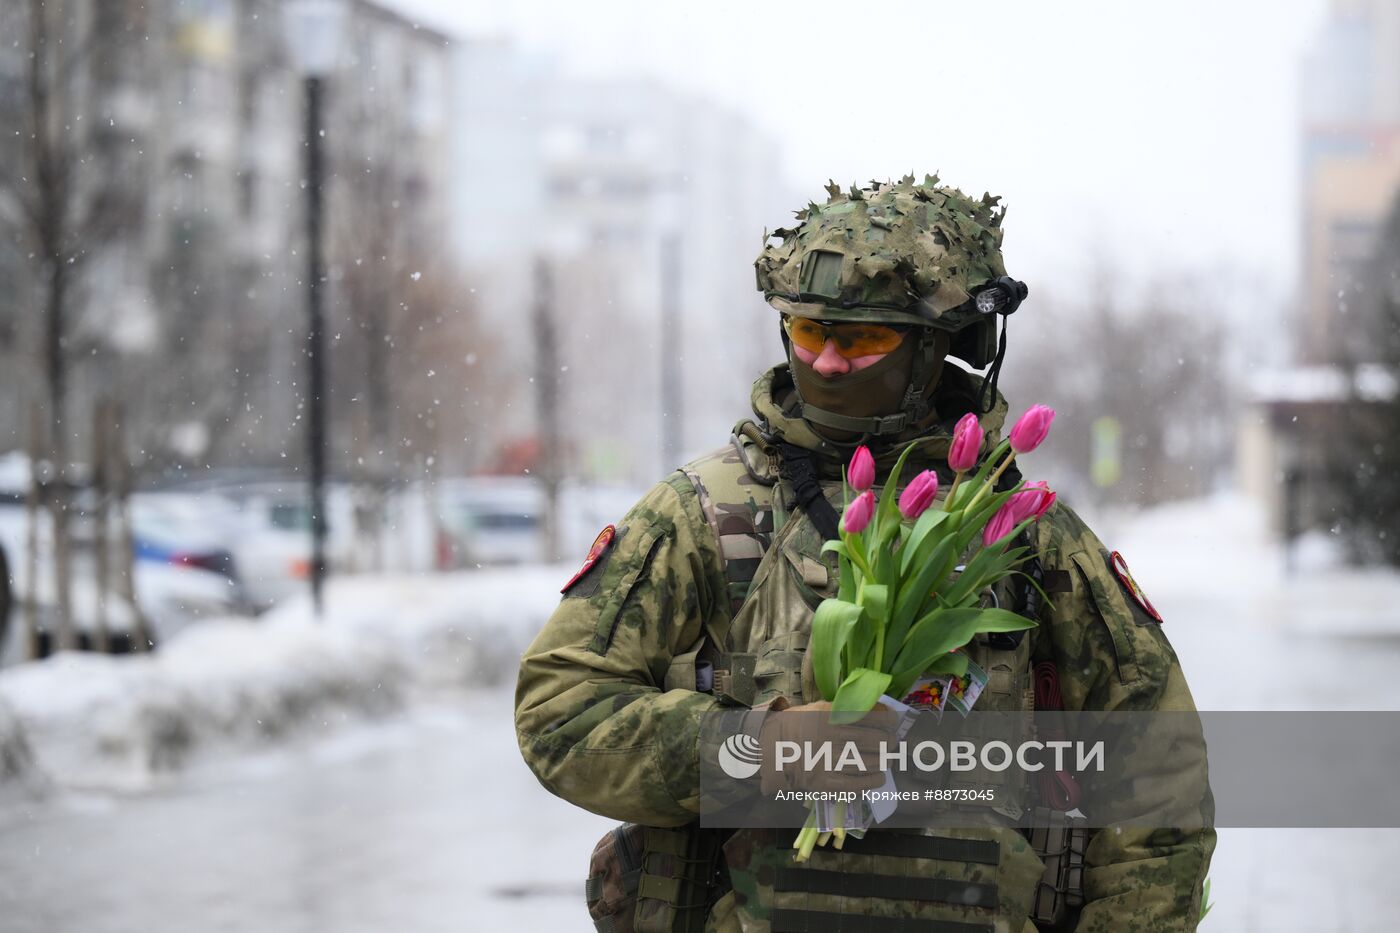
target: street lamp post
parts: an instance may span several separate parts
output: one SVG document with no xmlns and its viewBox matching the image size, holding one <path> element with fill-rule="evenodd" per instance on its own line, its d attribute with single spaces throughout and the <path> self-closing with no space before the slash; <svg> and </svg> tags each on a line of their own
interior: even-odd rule
<svg viewBox="0 0 1400 933">
<path fill-rule="evenodd" d="M 288 46 L 295 67 L 302 77 L 304 104 L 304 140 L 307 314 L 306 356 L 308 365 L 307 382 L 309 494 L 312 548 L 310 578 L 314 614 L 320 618 L 323 606 L 322 590 L 326 571 L 325 550 L 326 524 L 325 512 L 326 386 L 323 299 L 324 268 L 322 234 L 324 211 L 322 193 L 323 167 L 323 93 L 325 77 L 334 68 L 338 55 L 345 11 L 340 0 L 289 0 L 285 6 Z"/>
</svg>

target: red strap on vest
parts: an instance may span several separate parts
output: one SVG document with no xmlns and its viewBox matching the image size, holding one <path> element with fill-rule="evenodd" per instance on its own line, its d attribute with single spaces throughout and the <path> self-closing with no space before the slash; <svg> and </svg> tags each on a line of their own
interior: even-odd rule
<svg viewBox="0 0 1400 933">
<path fill-rule="evenodd" d="M 1081 792 L 1072 774 L 1062 771 L 1042 771 L 1036 774 L 1041 801 L 1051 809 L 1063 812 L 1076 809 L 1080 801 Z M 1036 710 L 1063 710 L 1063 705 L 1057 667 L 1052 661 L 1041 661 L 1033 667 L 1034 703 Z M 1045 738 L 1053 741 L 1065 739 L 1062 729 L 1046 729 Z"/>
</svg>

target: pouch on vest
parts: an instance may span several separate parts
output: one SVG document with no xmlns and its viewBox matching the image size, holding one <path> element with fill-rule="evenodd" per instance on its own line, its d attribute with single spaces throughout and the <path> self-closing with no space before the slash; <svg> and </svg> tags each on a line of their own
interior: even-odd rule
<svg viewBox="0 0 1400 933">
<path fill-rule="evenodd" d="M 692 825 L 675 828 L 651 827 L 628 823 L 611 830 L 594 849 L 587 886 L 589 910 L 598 933 L 703 933 L 710 907 L 728 887 L 723 878 L 720 850 L 724 834 Z"/>
<path fill-rule="evenodd" d="M 596 845 L 590 860 L 590 871 L 585 890 L 589 913 L 599 933 L 634 933 L 633 921 L 642 866 L 644 827 L 627 822 L 609 831 Z"/>
<path fill-rule="evenodd" d="M 1089 834 L 1084 819 L 1046 808 L 1035 808 L 1035 826 L 1027 831 L 1028 841 L 1045 864 L 1045 872 L 1037 886 L 1030 919 L 1039 927 L 1045 929 L 1060 929 L 1076 914 L 1084 903 L 1083 888 L 1084 856 Z"/>
</svg>

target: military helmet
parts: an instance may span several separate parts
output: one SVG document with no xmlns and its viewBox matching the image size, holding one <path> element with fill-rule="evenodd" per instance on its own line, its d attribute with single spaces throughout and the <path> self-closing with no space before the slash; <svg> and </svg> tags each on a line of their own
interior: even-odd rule
<svg viewBox="0 0 1400 933">
<path fill-rule="evenodd" d="M 937 176 L 928 175 L 921 184 L 908 175 L 895 184 L 871 182 L 867 188 L 852 186 L 848 193 L 829 183 L 826 205 L 810 204 L 796 215 L 800 224 L 771 232 L 755 264 L 758 288 L 773 307 L 786 314 L 835 321 L 862 320 L 933 327 L 959 334 L 971 327 L 978 333 L 954 339 L 951 353 L 978 369 L 991 363 L 997 346 L 993 314 L 1022 299 L 1024 294 L 1000 294 L 976 301 L 983 291 L 1019 291 L 1001 280 L 1007 277 L 1001 253 L 1003 211 L 997 197 L 986 194 L 977 201 L 955 188 L 939 186 Z"/>
<path fill-rule="evenodd" d="M 927 413 L 927 400 L 916 396 L 924 387 L 922 379 L 935 372 L 933 329 L 952 336 L 948 353 L 977 369 L 993 365 L 992 384 L 1005 348 L 998 345 L 996 317 L 1013 313 L 1027 294 L 1027 286 L 1007 276 L 1001 253 L 1003 209 L 989 193 L 976 200 L 928 175 L 918 184 L 910 174 L 896 183 L 872 183 L 844 191 L 833 183 L 828 185 L 826 204 L 811 203 L 796 214 L 799 224 L 765 235 L 764 247 L 755 263 L 758 288 L 773 307 L 784 314 L 827 321 L 866 321 L 918 327 L 919 345 L 902 411 L 880 419 L 865 418 L 858 431 L 876 435 L 902 431 Z M 845 430 L 855 430 L 854 419 L 808 410 L 803 417 Z"/>
</svg>

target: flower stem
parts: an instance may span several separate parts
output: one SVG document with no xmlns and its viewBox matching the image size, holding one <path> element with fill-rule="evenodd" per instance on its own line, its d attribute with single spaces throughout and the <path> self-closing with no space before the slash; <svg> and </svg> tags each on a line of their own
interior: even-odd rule
<svg viewBox="0 0 1400 933">
<path fill-rule="evenodd" d="M 994 488 L 997 482 L 1001 476 L 1014 460 L 1016 456 L 1016 452 L 1013 448 L 1008 454 L 1007 458 L 997 467 L 988 479 L 987 484 L 987 488 Z"/>
<path fill-rule="evenodd" d="M 866 578 L 873 576 L 870 565 L 865 558 L 863 543 L 858 532 L 853 534 L 840 529 L 843 542 L 846 546 L 848 555 L 850 559 Z"/>
<path fill-rule="evenodd" d="M 975 505 L 987 491 L 994 489 L 997 482 L 1001 476 L 1014 460 L 1017 452 L 1013 449 L 1008 454 L 1006 458 L 993 472 L 982 485 L 968 505 L 968 509 Z"/>
<path fill-rule="evenodd" d="M 796 850 L 795 857 L 796 861 L 803 861 L 810 854 L 811 848 L 816 839 L 817 833 L 814 810 L 809 809 L 809 814 L 803 827 L 794 839 L 792 846 Z M 807 855 L 802 854 L 805 848 Z"/>
<path fill-rule="evenodd" d="M 949 512 L 954 499 L 954 497 L 967 471 L 957 471 L 955 475 L 954 481 L 944 501 L 944 510 Z"/>
<path fill-rule="evenodd" d="M 876 620 L 875 625 L 874 665 L 874 670 L 879 671 L 884 671 L 884 650 L 885 620 Z"/>
</svg>

